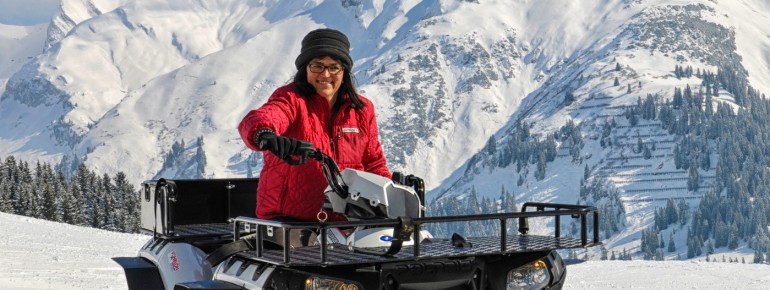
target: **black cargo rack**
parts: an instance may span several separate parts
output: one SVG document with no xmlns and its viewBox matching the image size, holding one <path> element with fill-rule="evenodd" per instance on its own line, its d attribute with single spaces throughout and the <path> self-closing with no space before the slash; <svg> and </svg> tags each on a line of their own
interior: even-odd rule
<svg viewBox="0 0 770 290">
<path fill-rule="evenodd" d="M 178 225 L 174 227 L 173 235 L 166 235 L 158 233 L 154 234 L 155 238 L 166 240 L 193 240 L 202 238 L 217 237 L 222 237 L 231 238 L 233 234 L 233 223 L 208 223 L 206 224 L 200 224 Z M 153 235 L 153 231 L 141 229 L 141 233 L 149 235 Z M 245 232 L 242 225 L 240 229 L 240 234 L 244 234 Z"/>
<path fill-rule="evenodd" d="M 522 208 L 522 212 L 475 215 L 416 218 L 412 220 L 414 227 L 411 240 L 418 241 L 423 224 L 491 220 L 499 220 L 501 232 L 507 232 L 509 219 L 519 219 L 519 235 L 502 235 L 498 237 L 470 237 L 465 239 L 473 245 L 469 247 L 456 247 L 447 239 L 433 239 L 405 246 L 396 254 L 387 256 L 365 253 L 341 244 L 327 244 L 327 229 L 345 227 L 367 226 L 396 227 L 401 221 L 393 219 L 321 223 L 307 222 L 280 222 L 243 217 L 236 218 L 233 228 L 244 229 L 249 233 L 255 233 L 256 250 L 239 253 L 241 257 L 277 265 L 290 266 L 322 266 L 393 262 L 436 258 L 465 257 L 483 255 L 503 255 L 526 252 L 587 247 L 600 245 L 598 228 L 599 222 L 598 210 L 592 206 L 586 206 L 548 203 L 525 203 Z M 294 248 L 285 246 L 282 250 L 266 249 L 262 242 L 263 228 L 273 227 L 273 230 L 283 231 L 284 244 L 289 244 L 290 230 L 303 229 L 317 229 L 321 238 L 321 245 Z M 555 217 L 555 232 L 553 236 L 528 235 L 528 217 Z M 580 239 L 560 237 L 560 216 L 570 216 L 581 220 Z M 588 215 L 593 217 L 592 240 L 588 236 Z M 239 239 L 243 231 L 239 230 L 233 235 L 235 240 Z M 376 248 L 385 252 L 386 247 Z M 535 211 L 526 211 L 533 207 Z"/>
</svg>

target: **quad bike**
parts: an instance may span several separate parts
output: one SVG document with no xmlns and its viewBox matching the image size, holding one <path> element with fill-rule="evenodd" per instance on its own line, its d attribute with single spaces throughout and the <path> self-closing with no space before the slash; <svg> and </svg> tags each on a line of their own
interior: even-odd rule
<svg viewBox="0 0 770 290">
<path fill-rule="evenodd" d="M 143 183 L 141 211 L 142 230 L 154 237 L 140 249 L 137 257 L 117 257 L 113 259 L 122 266 L 130 289 L 301 289 L 308 290 L 403 289 L 561 289 L 566 277 L 566 265 L 556 250 L 599 245 L 598 212 L 596 207 L 546 203 L 525 203 L 519 212 L 456 216 L 425 217 L 424 183 L 418 177 L 396 173 L 393 180 L 370 173 L 349 169 L 339 170 L 334 160 L 306 142 L 285 161 L 300 165 L 311 159 L 320 161 L 327 183 L 325 209 L 348 217 L 348 221 L 328 222 L 320 211 L 318 222 L 266 220 L 254 218 L 258 179 L 152 180 Z M 427 224 L 492 221 L 498 224 L 498 236 L 466 237 L 456 234 L 446 238 L 433 237 L 426 229 Z M 529 235 L 528 220 L 532 218 L 552 218 L 554 227 L 554 236 Z M 580 219 L 580 235 L 578 239 L 560 236 L 561 216 Z M 509 234 L 510 220 L 518 220 L 518 234 Z M 588 237 L 588 222 L 593 222 L 592 239 Z"/>
</svg>

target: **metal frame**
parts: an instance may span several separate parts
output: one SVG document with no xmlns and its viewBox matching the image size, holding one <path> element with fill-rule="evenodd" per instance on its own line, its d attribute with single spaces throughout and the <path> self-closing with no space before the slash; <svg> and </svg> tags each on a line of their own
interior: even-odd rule
<svg viewBox="0 0 770 290">
<path fill-rule="evenodd" d="M 459 249 L 448 243 L 443 243 L 444 239 L 437 239 L 404 247 L 401 252 L 389 257 L 360 253 L 346 245 L 327 243 L 327 229 L 333 228 L 367 226 L 378 227 L 397 227 L 400 222 L 396 219 L 389 219 L 337 222 L 281 222 L 244 217 L 237 217 L 233 224 L 233 240 L 240 240 L 242 232 L 237 229 L 246 229 L 247 234 L 255 232 L 256 250 L 238 254 L 244 257 L 277 265 L 294 266 L 338 265 L 345 264 L 387 262 L 442 257 L 457 257 L 490 254 L 506 254 L 544 250 L 586 247 L 600 244 L 598 227 L 599 217 L 597 208 L 592 206 L 544 203 L 525 203 L 522 207 L 522 212 L 474 215 L 412 218 L 414 228 L 412 239 L 419 242 L 419 233 L 424 224 L 454 222 L 492 220 L 498 220 L 502 234 L 508 231 L 508 219 L 519 219 L 519 235 L 500 235 L 500 237 L 477 237 L 467 238 L 476 248 Z M 263 241 L 263 230 L 268 226 L 283 231 L 284 246 L 289 244 L 291 230 L 300 229 L 316 229 L 320 236 L 321 245 L 296 248 L 285 247 L 281 250 L 265 249 Z M 554 217 L 556 230 L 553 237 L 545 236 L 528 235 L 528 217 Z M 560 228 L 561 216 L 570 216 L 581 220 L 581 235 L 579 240 L 561 237 Z M 593 239 L 589 243 L 587 221 L 589 215 L 593 216 Z M 535 211 L 526 211 L 533 207 Z M 411 249 L 411 255 L 406 253 Z"/>
</svg>

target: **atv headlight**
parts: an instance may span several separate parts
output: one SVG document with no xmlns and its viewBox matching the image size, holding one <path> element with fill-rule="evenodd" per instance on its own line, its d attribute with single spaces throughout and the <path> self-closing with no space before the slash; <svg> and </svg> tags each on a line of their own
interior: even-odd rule
<svg viewBox="0 0 770 290">
<path fill-rule="evenodd" d="M 550 280 L 550 275 L 546 263 L 541 260 L 513 269 L 507 273 L 507 290 L 518 290 L 541 289 L 547 286 Z"/>
<path fill-rule="evenodd" d="M 305 282 L 305 290 L 357 290 L 360 288 L 355 284 L 342 281 L 324 278 L 316 277 L 308 277 Z"/>
</svg>

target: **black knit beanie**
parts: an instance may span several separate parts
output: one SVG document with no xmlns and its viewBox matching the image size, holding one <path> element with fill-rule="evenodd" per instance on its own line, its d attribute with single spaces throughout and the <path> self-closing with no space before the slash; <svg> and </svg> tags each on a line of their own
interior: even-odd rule
<svg viewBox="0 0 770 290">
<path fill-rule="evenodd" d="M 320 56 L 329 56 L 342 62 L 348 69 L 352 68 L 353 62 L 349 54 L 350 44 L 347 37 L 341 32 L 333 29 L 324 28 L 315 30 L 310 32 L 303 38 L 301 52 L 295 61 L 295 67 L 299 70 L 311 60 Z"/>
</svg>

